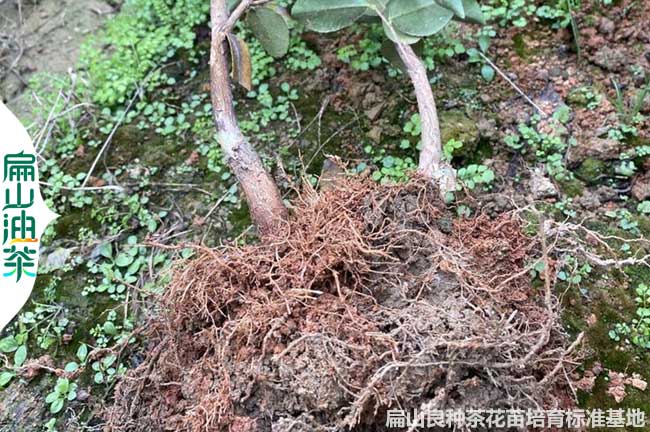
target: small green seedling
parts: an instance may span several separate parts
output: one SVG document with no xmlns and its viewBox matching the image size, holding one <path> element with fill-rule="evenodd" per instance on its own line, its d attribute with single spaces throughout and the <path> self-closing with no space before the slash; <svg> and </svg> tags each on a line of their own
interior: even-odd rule
<svg viewBox="0 0 650 432">
<path fill-rule="evenodd" d="M 72 401 L 76 399 L 77 395 L 77 383 L 72 383 L 66 378 L 59 378 L 53 391 L 46 396 L 46 401 L 50 406 L 50 412 L 53 414 L 60 412 L 63 408 L 66 401 Z"/>
</svg>

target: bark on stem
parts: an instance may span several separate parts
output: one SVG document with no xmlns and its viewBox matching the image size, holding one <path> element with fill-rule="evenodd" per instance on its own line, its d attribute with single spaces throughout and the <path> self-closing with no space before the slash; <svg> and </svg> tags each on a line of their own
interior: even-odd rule
<svg viewBox="0 0 650 432">
<path fill-rule="evenodd" d="M 229 14 L 226 0 L 211 0 L 211 11 L 212 31 L 210 65 L 211 87 L 211 96 L 218 139 L 227 161 L 242 189 L 249 207 L 252 219 L 262 234 L 266 234 L 277 228 L 280 223 L 287 218 L 287 211 L 282 201 L 278 188 L 269 174 L 265 169 L 259 156 L 239 128 L 234 108 L 229 69 L 226 39 L 229 22 Z"/>
<path fill-rule="evenodd" d="M 396 48 L 414 86 L 421 122 L 422 138 L 422 146 L 419 159 L 418 170 L 421 174 L 437 182 L 444 197 L 447 192 L 454 192 L 456 188 L 456 178 L 454 169 L 442 157 L 442 146 L 438 116 L 434 97 L 425 66 L 409 44 L 402 43 L 396 43 Z"/>
</svg>

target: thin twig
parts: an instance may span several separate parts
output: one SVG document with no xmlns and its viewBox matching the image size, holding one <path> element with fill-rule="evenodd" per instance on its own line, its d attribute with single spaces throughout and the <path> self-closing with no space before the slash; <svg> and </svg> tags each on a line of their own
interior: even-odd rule
<svg viewBox="0 0 650 432">
<path fill-rule="evenodd" d="M 486 56 L 478 50 L 479 55 L 493 68 L 494 68 L 501 77 L 512 86 L 514 90 L 518 92 L 524 99 L 536 109 L 543 118 L 547 118 L 548 116 L 539 106 L 518 87 L 507 75 Z"/>
</svg>

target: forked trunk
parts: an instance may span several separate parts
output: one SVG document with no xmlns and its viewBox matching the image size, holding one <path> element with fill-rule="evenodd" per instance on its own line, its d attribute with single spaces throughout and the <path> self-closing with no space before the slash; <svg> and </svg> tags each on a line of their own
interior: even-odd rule
<svg viewBox="0 0 650 432">
<path fill-rule="evenodd" d="M 210 64 L 211 88 L 211 96 L 218 139 L 227 161 L 242 189 L 249 207 L 252 219 L 262 234 L 269 233 L 287 218 L 287 211 L 284 205 L 277 187 L 270 175 L 265 169 L 259 156 L 239 128 L 234 108 L 229 69 L 226 37 L 229 14 L 226 0 L 211 0 L 211 9 L 212 33 Z"/>
<path fill-rule="evenodd" d="M 437 182 L 443 197 L 448 193 L 456 191 L 456 179 L 455 172 L 449 163 L 442 158 L 443 154 L 438 115 L 434 97 L 425 66 L 409 44 L 402 43 L 396 43 L 396 48 L 414 86 L 421 122 L 422 138 L 422 146 L 419 159 L 418 170 L 421 174 Z"/>
</svg>

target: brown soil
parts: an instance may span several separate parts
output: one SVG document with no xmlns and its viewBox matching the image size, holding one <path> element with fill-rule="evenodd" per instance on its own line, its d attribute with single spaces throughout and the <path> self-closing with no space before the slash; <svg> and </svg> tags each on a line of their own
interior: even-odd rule
<svg viewBox="0 0 650 432">
<path fill-rule="evenodd" d="M 387 408 L 495 408 L 567 405 L 566 388 L 562 382 L 566 339 L 557 319 L 550 281 L 539 289 L 532 288 L 527 265 L 533 257 L 544 257 L 539 239 L 523 235 L 521 223 L 511 212 L 492 219 L 484 215 L 468 219 L 453 219 L 435 191 L 418 180 L 402 186 L 381 186 L 359 179 L 343 181 L 322 194 L 306 193 L 285 231 L 265 240 L 264 244 L 199 250 L 199 256 L 178 266 L 172 284 L 161 299 L 162 311 L 149 325 L 147 359 L 116 386 L 114 406 L 107 409 L 108 431 L 186 430 L 191 431 L 285 431 L 384 430 Z"/>
<path fill-rule="evenodd" d="M 84 1 L 70 0 L 9 0 L 0 2 L 0 96 L 20 118 L 27 118 L 31 115 L 30 105 L 25 98 L 28 81 L 36 74 L 43 72 L 58 74 L 66 74 L 75 68 L 82 43 L 91 33 L 96 31 L 119 7 L 121 0 L 88 0 Z"/>
</svg>

